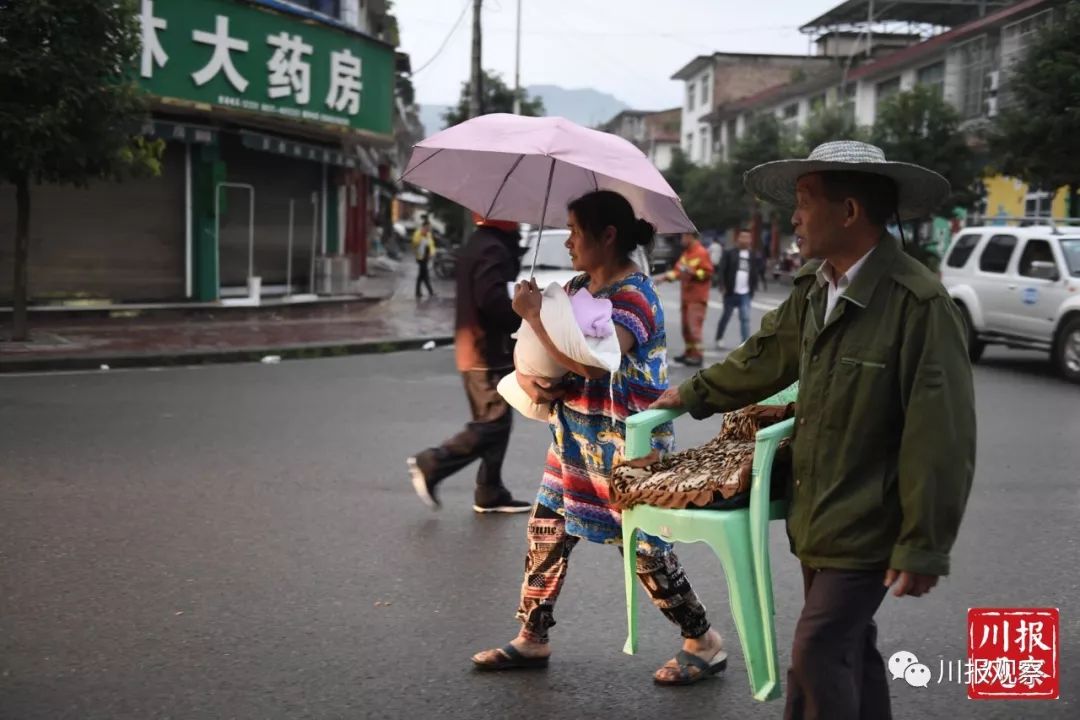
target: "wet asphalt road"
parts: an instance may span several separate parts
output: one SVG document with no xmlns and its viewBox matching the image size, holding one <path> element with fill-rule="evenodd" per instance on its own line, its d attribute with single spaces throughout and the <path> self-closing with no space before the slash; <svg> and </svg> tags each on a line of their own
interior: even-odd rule
<svg viewBox="0 0 1080 720">
<path fill-rule="evenodd" d="M 779 718 L 782 703 L 756 704 L 750 694 L 718 564 L 704 546 L 683 546 L 679 553 L 733 654 L 727 676 L 685 689 L 655 688 L 649 676 L 677 648 L 677 633 L 642 598 L 640 654 L 626 657 L 621 567 L 614 549 L 579 545 L 558 607 L 551 669 L 535 674 L 479 675 L 470 671 L 469 654 L 510 639 L 522 565 L 524 517 L 475 517 L 467 473 L 444 484 L 444 511 L 429 513 L 414 497 L 404 474 L 403 457 L 456 431 L 466 408 L 450 351 L 188 369 L 0 378 L 0 717 L 7 719 L 234 718 Z M 1074 718 L 1080 716 L 1080 389 L 1051 377 L 1038 355 L 991 351 L 976 371 L 980 440 L 976 486 L 953 558 L 954 574 L 926 599 L 887 600 L 879 615 L 881 651 L 912 650 L 937 673 L 940 661 L 964 657 L 968 606 L 1058 606 L 1062 616 L 1062 696 L 1056 703 L 974 703 L 956 683 L 913 688 L 895 680 L 892 690 L 896 718 Z M 778 634 L 785 666 L 802 584 L 779 523 L 772 527 Z M 548 437 L 544 425 L 518 421 L 506 470 L 507 483 L 522 497 L 534 494 Z M 701 443 L 718 430 L 717 421 L 677 424 L 679 445 Z"/>
</svg>

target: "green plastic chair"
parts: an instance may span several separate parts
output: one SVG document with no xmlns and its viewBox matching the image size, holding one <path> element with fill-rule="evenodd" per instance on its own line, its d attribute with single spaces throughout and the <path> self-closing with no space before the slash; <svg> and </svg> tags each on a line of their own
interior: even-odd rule
<svg viewBox="0 0 1080 720">
<path fill-rule="evenodd" d="M 635 592 L 636 588 L 635 554 L 629 550 L 636 547 L 637 530 L 671 541 L 707 543 L 720 558 L 729 590 L 730 604 L 746 663 L 753 697 L 761 702 L 775 699 L 781 696 L 778 655 L 773 617 L 775 613 L 768 542 L 768 522 L 786 517 L 786 500 L 769 501 L 772 463 L 781 441 L 792 436 L 795 419 L 790 419 L 759 431 L 756 436 L 749 507 L 731 510 L 669 509 L 640 504 L 622 512 L 622 532 L 627 605 L 628 635 L 623 651 L 633 655 L 637 649 Z M 651 451 L 650 440 L 653 429 L 676 418 L 681 412 L 666 410 L 651 410 L 631 416 L 626 422 L 626 458 L 645 457 Z M 797 383 L 760 404 L 784 404 L 795 401 L 798 390 Z"/>
</svg>

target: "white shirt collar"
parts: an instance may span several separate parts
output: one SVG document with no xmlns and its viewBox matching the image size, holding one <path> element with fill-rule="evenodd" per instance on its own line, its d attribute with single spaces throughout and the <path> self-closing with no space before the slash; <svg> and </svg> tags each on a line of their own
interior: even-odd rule
<svg viewBox="0 0 1080 720">
<path fill-rule="evenodd" d="M 876 246 L 865 254 L 850 267 L 847 272 L 838 278 L 834 278 L 834 267 L 827 261 L 823 262 L 816 271 L 816 275 L 819 285 L 828 285 L 836 290 L 842 291 L 853 283 L 858 272 L 864 265 L 870 255 L 877 246 Z"/>
</svg>

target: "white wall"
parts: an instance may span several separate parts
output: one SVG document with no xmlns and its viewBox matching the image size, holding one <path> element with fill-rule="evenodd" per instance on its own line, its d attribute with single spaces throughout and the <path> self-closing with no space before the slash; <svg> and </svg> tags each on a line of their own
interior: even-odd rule
<svg viewBox="0 0 1080 720">
<path fill-rule="evenodd" d="M 876 101 L 876 87 L 877 79 L 863 80 L 858 81 L 856 93 L 856 121 L 859 126 L 869 126 L 874 124 L 876 109 L 875 105 Z"/>
<path fill-rule="evenodd" d="M 662 171 L 666 171 L 671 166 L 674 148 L 678 146 L 676 143 L 660 142 L 655 142 L 651 150 L 650 159 L 657 168 Z"/>
<path fill-rule="evenodd" d="M 683 150 L 691 161 L 697 164 L 707 164 L 711 162 L 711 132 L 708 125 L 701 120 L 713 110 L 714 91 L 713 84 L 714 65 L 710 64 L 707 68 L 700 71 L 683 83 L 681 134 L 680 142 Z M 701 83 L 706 77 L 709 90 L 707 103 L 702 103 Z M 687 108 L 688 89 L 691 85 L 694 89 L 694 104 L 692 108 Z M 701 145 L 702 131 L 710 133 L 709 141 L 703 155 Z M 691 145 L 687 147 L 687 134 L 693 132 L 693 139 Z"/>
</svg>

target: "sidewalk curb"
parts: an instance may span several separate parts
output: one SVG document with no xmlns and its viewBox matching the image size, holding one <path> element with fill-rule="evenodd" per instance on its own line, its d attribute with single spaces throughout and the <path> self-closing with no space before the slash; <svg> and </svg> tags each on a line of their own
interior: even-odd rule
<svg viewBox="0 0 1080 720">
<path fill-rule="evenodd" d="M 0 359 L 0 375 L 17 373 L 82 370 L 95 370 L 106 364 L 110 369 L 188 366 L 193 365 L 256 362 L 267 356 L 279 356 L 282 360 L 309 359 L 355 355 L 392 353 L 422 349 L 425 344 L 433 342 L 438 346 L 453 345 L 454 336 L 440 335 L 426 337 L 392 338 L 378 340 L 299 344 L 273 347 L 253 347 L 195 350 L 168 353 L 158 352 L 86 355 L 75 357 L 42 357 L 18 359 Z"/>
</svg>

